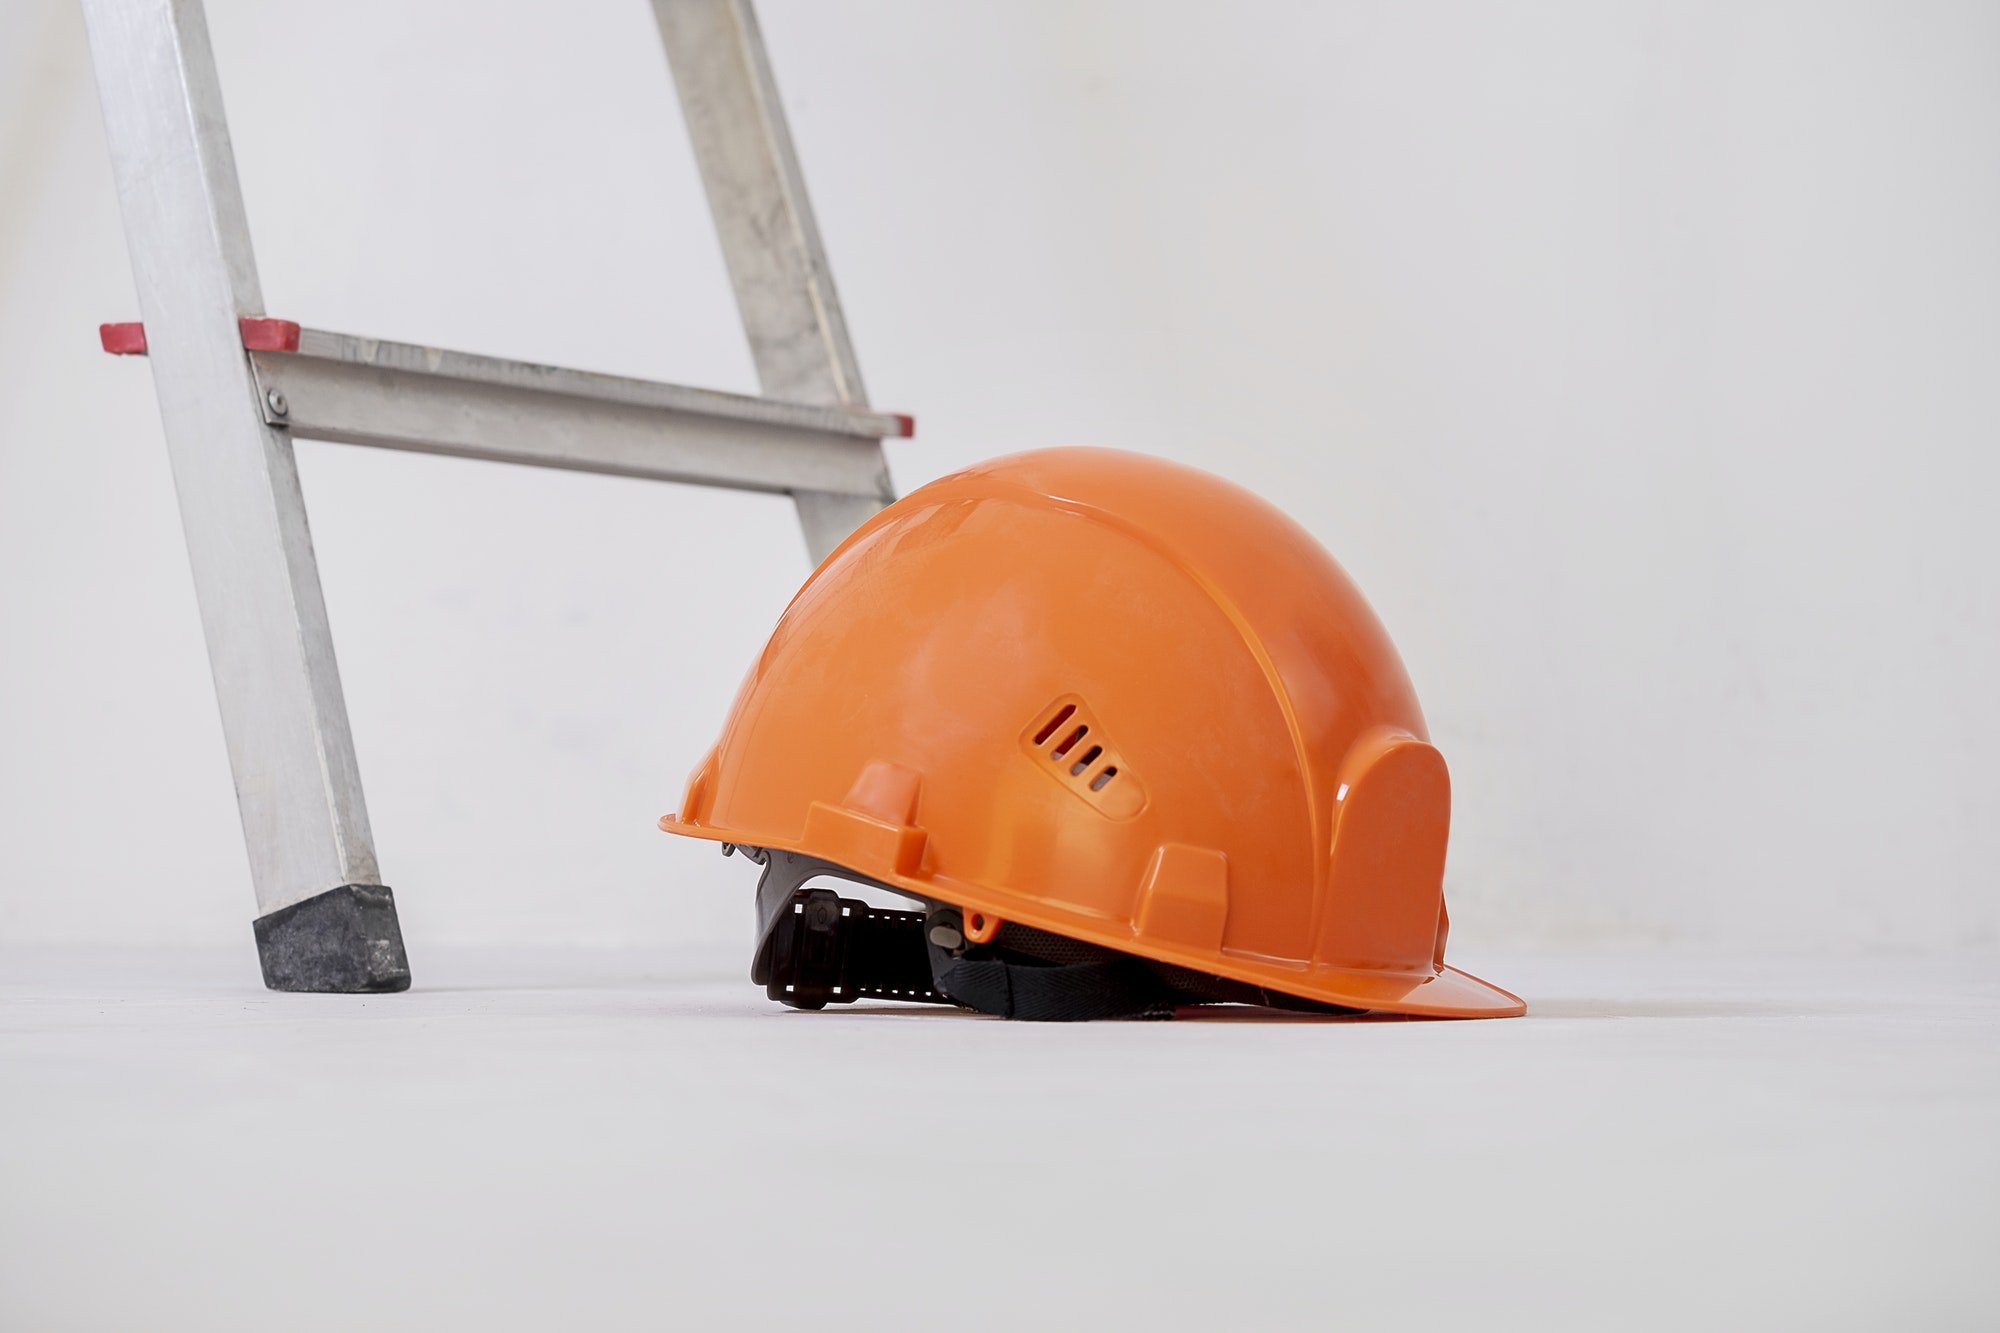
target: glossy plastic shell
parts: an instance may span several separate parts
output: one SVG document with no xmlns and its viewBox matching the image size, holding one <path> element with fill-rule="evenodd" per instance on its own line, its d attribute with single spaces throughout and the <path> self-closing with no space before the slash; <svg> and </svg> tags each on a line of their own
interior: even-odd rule
<svg viewBox="0 0 2000 1333">
<path fill-rule="evenodd" d="M 1149 457 L 1098 449 L 1056 449 L 1000 458 L 925 486 L 871 519 L 830 556 L 795 597 L 739 692 L 717 744 L 692 775 L 680 812 L 660 820 L 674 834 L 805 852 L 995 921 L 1009 920 L 1319 1001 L 1442 1018 L 1523 1013 L 1517 997 L 1446 966 L 1442 878 L 1449 821 L 1449 779 L 1394 646 L 1357 589 L 1313 537 L 1268 503 L 1211 475 Z"/>
</svg>

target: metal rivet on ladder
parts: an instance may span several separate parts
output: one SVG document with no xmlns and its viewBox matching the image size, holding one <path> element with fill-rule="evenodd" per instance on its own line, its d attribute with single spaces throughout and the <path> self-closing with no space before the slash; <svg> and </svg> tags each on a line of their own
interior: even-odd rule
<svg viewBox="0 0 2000 1333">
<path fill-rule="evenodd" d="M 267 390 L 265 396 L 266 404 L 273 415 L 280 417 L 288 415 L 288 403 L 284 394 L 276 387 Z"/>
</svg>

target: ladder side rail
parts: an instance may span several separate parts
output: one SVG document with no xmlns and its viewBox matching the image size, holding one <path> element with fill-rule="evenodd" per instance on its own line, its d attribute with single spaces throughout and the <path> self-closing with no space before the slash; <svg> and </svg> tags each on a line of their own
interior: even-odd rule
<svg viewBox="0 0 2000 1333">
<path fill-rule="evenodd" d="M 262 300 L 209 37 L 200 0 L 85 0 L 83 5 L 130 258 L 152 355 L 154 376 L 259 911 L 258 935 L 268 983 L 287 989 L 397 990 L 409 984 L 400 935 L 377 865 L 290 437 L 264 420 L 237 320 L 262 312 Z"/>
<path fill-rule="evenodd" d="M 653 6 L 763 393 L 791 401 L 866 407 L 866 394 L 751 0 L 654 0 Z M 884 459 L 875 497 L 797 490 L 793 494 L 812 557 L 819 562 L 855 527 L 895 498 Z"/>
</svg>

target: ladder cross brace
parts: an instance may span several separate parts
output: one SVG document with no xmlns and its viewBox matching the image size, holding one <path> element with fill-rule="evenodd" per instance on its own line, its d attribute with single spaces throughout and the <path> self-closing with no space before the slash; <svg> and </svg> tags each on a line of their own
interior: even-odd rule
<svg viewBox="0 0 2000 1333">
<path fill-rule="evenodd" d="M 860 408 L 793 402 L 568 369 L 315 330 L 280 319 L 243 319 L 241 325 L 264 422 L 301 438 L 772 493 L 811 491 L 876 500 L 890 491 L 878 440 L 912 435 L 912 418 Z M 115 355 L 144 355 L 148 346 L 142 322 L 100 325 L 100 344 Z"/>
</svg>

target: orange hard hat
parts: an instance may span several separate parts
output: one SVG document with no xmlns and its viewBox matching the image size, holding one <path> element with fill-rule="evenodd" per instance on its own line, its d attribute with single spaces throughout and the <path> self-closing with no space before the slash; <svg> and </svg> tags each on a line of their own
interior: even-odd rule
<svg viewBox="0 0 2000 1333">
<path fill-rule="evenodd" d="M 1238 487 L 1184 466 L 1112 450 L 1073 448 L 1025 453 L 975 466 L 914 491 L 861 526 L 814 572 L 784 613 L 665 830 L 742 849 L 763 866 L 756 979 L 796 1008 L 877 997 L 949 1002 L 1017 1017 L 1064 1019 L 1165 1012 L 1180 1004 L 1230 1001 L 1445 1017 L 1518 1016 L 1520 999 L 1444 964 L 1449 778 L 1393 644 L 1356 588 L 1317 542 L 1278 510 Z M 919 903 L 917 910 L 890 911 L 807 882 L 826 877 L 876 886 Z"/>
</svg>

